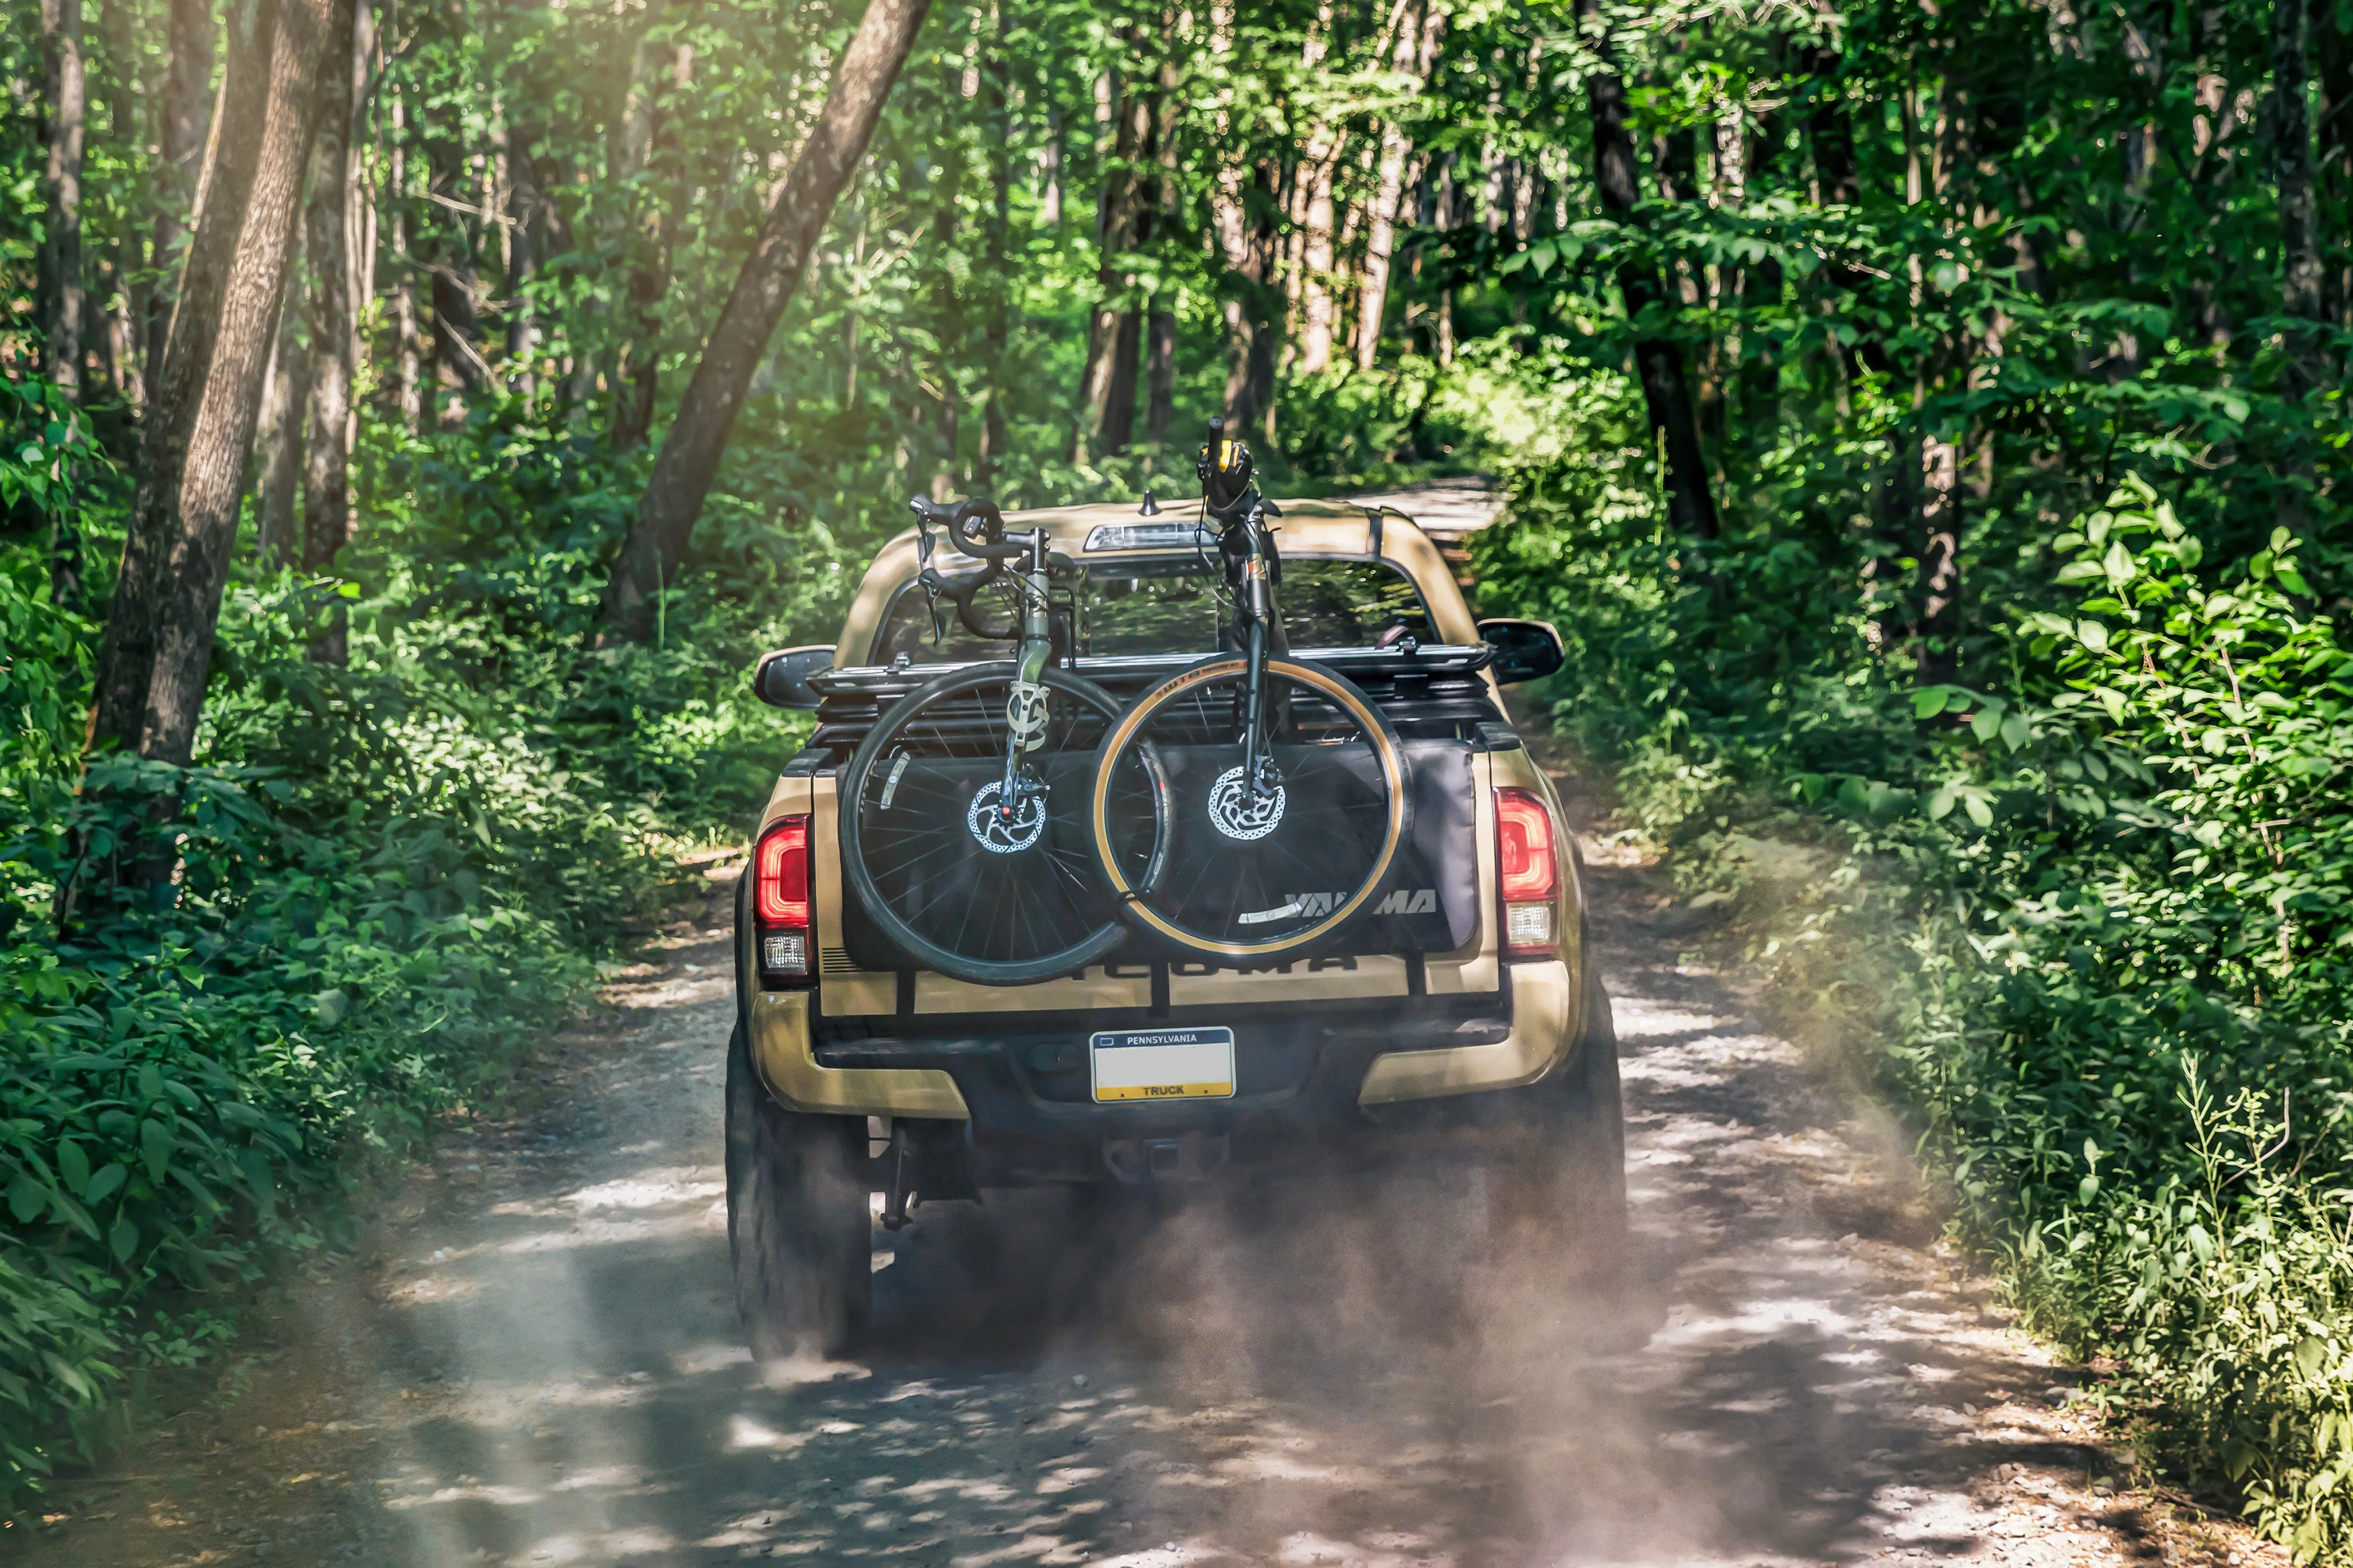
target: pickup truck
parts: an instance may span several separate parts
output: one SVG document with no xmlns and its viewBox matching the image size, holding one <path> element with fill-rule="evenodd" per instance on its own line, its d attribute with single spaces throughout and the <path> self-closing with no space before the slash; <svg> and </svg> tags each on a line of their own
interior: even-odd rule
<svg viewBox="0 0 2353 1568">
<path fill-rule="evenodd" d="M 1493 1235 L 1524 1225 L 1567 1234 L 1572 1258 L 1599 1274 L 1615 1268 L 1625 1232 L 1621 1107 L 1610 1005 L 1588 962 L 1581 866 L 1553 787 L 1508 721 L 1500 687 L 1560 668 L 1558 635 L 1539 622 L 1476 621 L 1438 548 L 1403 512 L 1340 500 L 1281 502 L 1281 610 L 1292 658 L 1387 649 L 1382 673 L 1352 675 L 1417 756 L 1413 850 L 1351 938 L 1294 962 L 1252 968 L 1173 960 L 1138 943 L 1080 972 L 1021 985 L 976 985 L 914 966 L 876 941 L 842 875 L 836 784 L 881 706 L 873 676 L 1008 657 L 1006 647 L 939 625 L 922 591 L 916 530 L 889 542 L 869 568 L 836 644 L 767 655 L 754 679 L 764 700 L 816 712 L 815 732 L 777 777 L 740 892 L 736 950 L 738 1012 L 727 1064 L 725 1134 L 730 1244 L 747 1339 L 764 1363 L 839 1353 L 864 1331 L 876 1224 L 897 1229 L 918 1203 L 978 1199 L 983 1189 L 1074 1185 L 1119 1190 L 1280 1176 L 1282 1169 L 1466 1159 L 1485 1171 Z M 1218 651 L 1226 608 L 1190 521 L 1155 514 L 1148 503 L 1079 505 L 1009 515 L 1010 524 L 1044 529 L 1082 575 L 1075 672 L 1124 699 L 1156 671 Z M 1147 1047 L 1185 1046 L 1194 1081 L 1158 1091 L 1114 1070 Z M 1416 647 L 1491 646 L 1483 667 L 1414 670 Z"/>
</svg>

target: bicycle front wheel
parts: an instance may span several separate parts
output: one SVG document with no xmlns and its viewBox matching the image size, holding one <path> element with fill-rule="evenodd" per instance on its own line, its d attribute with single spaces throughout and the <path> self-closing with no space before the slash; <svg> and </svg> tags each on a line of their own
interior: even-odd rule
<svg viewBox="0 0 2353 1568">
<path fill-rule="evenodd" d="M 1378 709 L 1348 681 L 1300 661 L 1268 660 L 1261 708 L 1268 773 L 1254 784 L 1245 774 L 1248 666 L 1241 657 L 1206 659 L 1154 687 L 1109 730 L 1097 760 L 1089 817 L 1096 852 L 1123 913 L 1133 926 L 1179 952 L 1240 964 L 1284 961 L 1314 949 L 1372 910 L 1409 829 L 1410 805 L 1404 762 L 1394 731 Z"/>
<path fill-rule="evenodd" d="M 881 932 L 915 963 L 953 978 L 984 984 L 1022 984 L 1072 973 L 1100 959 L 1126 936 L 1096 868 L 1084 825 L 1084 805 L 1094 753 L 1119 705 L 1093 684 L 1055 668 L 1043 672 L 1043 709 L 1014 710 L 1015 663 L 980 665 L 939 678 L 893 704 L 862 741 L 839 784 L 839 834 L 845 876 L 852 894 Z M 1017 721 L 1029 743 L 1018 754 L 1011 800 L 1006 800 L 1006 762 Z"/>
</svg>

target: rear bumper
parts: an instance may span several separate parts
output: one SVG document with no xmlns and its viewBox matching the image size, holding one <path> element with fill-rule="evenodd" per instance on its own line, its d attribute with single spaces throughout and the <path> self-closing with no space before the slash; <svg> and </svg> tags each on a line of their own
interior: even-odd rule
<svg viewBox="0 0 2353 1568">
<path fill-rule="evenodd" d="M 900 1019 L 824 1019 L 807 992 L 755 994 L 748 1014 L 754 1057 L 772 1094 L 789 1108 L 813 1112 L 969 1122 L 983 1181 L 1092 1179 L 1107 1140 L 1209 1135 L 1245 1148 L 1292 1148 L 1380 1136 L 1406 1123 L 1478 1124 L 1510 1112 L 1500 1091 L 1535 1084 L 1576 1047 L 1577 984 L 1568 965 L 1557 962 L 1508 965 L 1508 991 L 1482 1001 L 1456 996 L 1316 1007 L 1184 1009 L 1184 1024 L 1229 1024 L 1243 1046 L 1234 1099 L 1095 1104 L 1086 1089 L 1085 1042 L 1091 1029 L 1145 1025 L 1124 1016 L 999 1014 L 968 1018 L 973 1033 L 957 1033 L 955 1020 L 921 1019 L 922 1033 L 892 1034 Z"/>
</svg>

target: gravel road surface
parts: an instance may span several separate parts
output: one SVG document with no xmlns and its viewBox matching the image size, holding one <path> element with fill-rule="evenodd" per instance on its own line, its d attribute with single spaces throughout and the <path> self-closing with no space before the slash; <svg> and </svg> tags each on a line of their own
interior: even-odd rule
<svg viewBox="0 0 2353 1568">
<path fill-rule="evenodd" d="M 681 921 L 611 987 L 612 1016 L 554 1043 L 547 1102 L 531 1117 L 453 1136 L 434 1166 L 384 1199 L 364 1249 L 293 1289 L 226 1389 L 168 1422 L 96 1479 L 62 1487 L 35 1563 L 710 1564 L 756 1557 L 941 1564 L 1414 1564 L 2254 1562 L 2251 1541 L 2134 1489 L 2059 1369 L 1938 1247 L 1884 1121 L 1831 1089 L 1757 1023 L 1739 977 L 1680 955 L 1698 918 L 1672 902 L 1657 870 L 1596 850 L 1594 911 L 1621 1039 L 1641 1287 L 1631 1300 L 1583 1301 L 1559 1289 L 1560 1258 L 1525 1255 L 1480 1271 L 1484 1196 L 1471 1181 L 1417 1174 L 1343 1191 L 1212 1192 L 1162 1212 L 1119 1206 L 1084 1221 L 1035 1194 L 930 1209 L 878 1259 L 876 1333 L 854 1363 L 778 1378 L 749 1364 L 732 1310 L 721 1163 L 722 1077 L 732 1002 L 724 930 Z"/>
</svg>

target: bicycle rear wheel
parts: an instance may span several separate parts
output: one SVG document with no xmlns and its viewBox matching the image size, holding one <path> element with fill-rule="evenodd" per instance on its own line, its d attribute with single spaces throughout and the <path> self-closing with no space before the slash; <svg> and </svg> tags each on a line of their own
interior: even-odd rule
<svg viewBox="0 0 2353 1568">
<path fill-rule="evenodd" d="M 1379 710 L 1348 681 L 1303 662 L 1269 660 L 1264 692 L 1268 748 L 1279 783 L 1270 793 L 1252 792 L 1242 776 L 1248 666 L 1241 657 L 1206 659 L 1154 687 L 1110 729 L 1097 761 L 1089 817 L 1096 855 L 1130 924 L 1178 952 L 1238 963 L 1277 962 L 1303 955 L 1371 910 L 1408 831 L 1410 811 L 1404 763 L 1394 731 Z"/>
<path fill-rule="evenodd" d="M 1093 684 L 1058 669 L 1044 671 L 1045 710 L 1035 744 L 1021 753 L 1013 810 L 1001 809 L 1015 663 L 979 665 L 942 677 L 901 700 L 883 714 L 856 752 L 839 786 L 839 836 L 846 880 L 867 916 L 911 959 L 944 975 L 982 984 L 1021 984 L 1075 972 L 1104 955 L 1126 936 L 1100 878 L 1084 826 L 1084 805 L 1095 750 L 1120 707 Z"/>
</svg>

